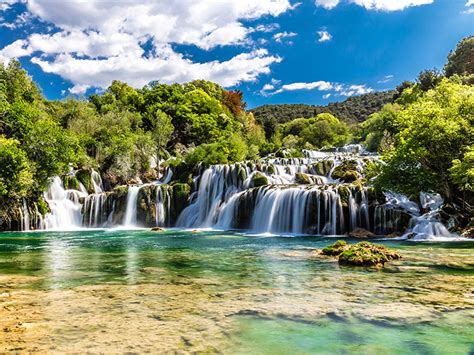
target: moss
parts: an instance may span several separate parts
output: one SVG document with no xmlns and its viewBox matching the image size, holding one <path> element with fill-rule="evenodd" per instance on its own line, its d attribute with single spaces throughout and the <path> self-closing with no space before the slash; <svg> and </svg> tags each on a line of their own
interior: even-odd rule
<svg viewBox="0 0 474 355">
<path fill-rule="evenodd" d="M 275 168 L 273 164 L 271 164 L 267 166 L 267 173 L 270 174 L 275 174 L 276 172 Z"/>
<path fill-rule="evenodd" d="M 50 212 L 50 210 L 49 206 L 43 197 L 39 197 L 36 203 L 37 208 L 39 213 L 44 216 L 45 215 Z"/>
<path fill-rule="evenodd" d="M 298 184 L 310 184 L 312 183 L 312 179 L 306 174 L 302 173 L 296 173 L 295 178 L 295 182 Z"/>
<path fill-rule="evenodd" d="M 401 255 L 395 251 L 389 249 L 382 245 L 374 244 L 367 242 L 361 242 L 350 246 L 339 254 L 338 262 L 342 265 L 365 266 L 382 266 L 389 261 L 401 258 Z"/>
<path fill-rule="evenodd" d="M 346 186 L 339 186 L 338 191 L 341 201 L 341 203 L 343 207 L 347 207 L 349 204 L 350 189 Z"/>
<path fill-rule="evenodd" d="M 267 185 L 269 184 L 267 177 L 262 174 L 258 172 L 252 177 L 252 183 L 254 187 L 257 187 Z"/>
<path fill-rule="evenodd" d="M 313 165 L 313 166 L 315 170 L 318 175 L 327 176 L 331 170 L 333 166 L 334 163 L 333 160 L 322 160 Z"/>
<path fill-rule="evenodd" d="M 358 179 L 359 176 L 357 172 L 357 162 L 353 160 L 345 160 L 333 170 L 332 174 L 332 178 L 342 180 L 340 181 L 347 182 L 352 182 Z"/>
<path fill-rule="evenodd" d="M 86 169 L 82 169 L 78 171 L 77 170 L 76 175 L 77 179 L 83 184 L 88 193 L 94 193 L 94 189 L 91 176 L 91 170 Z"/>
<path fill-rule="evenodd" d="M 401 254 L 382 245 L 365 242 L 349 245 L 345 241 L 339 240 L 338 241 L 324 248 L 321 253 L 324 255 L 333 256 L 337 256 L 339 264 L 343 265 L 362 266 L 382 266 L 387 262 L 392 260 L 401 259 Z"/>
<path fill-rule="evenodd" d="M 321 250 L 323 255 L 333 256 L 337 256 L 342 253 L 342 252 L 348 248 L 348 244 L 345 241 L 339 240 Z"/>
<path fill-rule="evenodd" d="M 72 175 L 65 175 L 63 179 L 63 184 L 65 188 L 65 189 L 80 190 L 80 183 L 76 176 Z"/>
</svg>

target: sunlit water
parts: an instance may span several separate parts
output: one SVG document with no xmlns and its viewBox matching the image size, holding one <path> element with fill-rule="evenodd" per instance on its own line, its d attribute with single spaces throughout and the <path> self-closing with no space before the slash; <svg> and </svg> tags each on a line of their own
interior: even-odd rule
<svg viewBox="0 0 474 355">
<path fill-rule="evenodd" d="M 200 351 L 249 354 L 326 353 L 466 354 L 474 350 L 474 242 L 436 243 L 382 242 L 399 250 L 404 258 L 381 269 L 342 267 L 334 259 L 322 257 L 315 251 L 334 241 L 334 238 L 304 237 L 248 236 L 221 232 L 96 230 L 71 232 L 0 233 L 0 349 L 23 351 L 135 351 L 139 352 Z"/>
</svg>

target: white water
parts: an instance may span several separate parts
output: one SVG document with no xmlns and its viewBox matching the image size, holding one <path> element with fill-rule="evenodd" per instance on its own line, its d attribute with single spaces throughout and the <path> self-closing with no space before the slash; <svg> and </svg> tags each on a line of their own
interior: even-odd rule
<svg viewBox="0 0 474 355">
<path fill-rule="evenodd" d="M 439 217 L 440 208 L 444 202 L 442 197 L 438 194 L 434 193 L 420 193 L 420 203 L 423 208 L 429 211 L 420 216 L 413 216 L 410 222 L 410 227 L 403 237 L 417 241 L 441 241 L 459 239 L 459 235 L 452 233 L 440 222 Z"/>
<path fill-rule="evenodd" d="M 138 193 L 141 187 L 136 185 L 132 185 L 128 187 L 126 209 L 123 224 L 126 227 L 136 227 L 137 219 L 137 203 Z"/>
<path fill-rule="evenodd" d="M 45 200 L 48 204 L 51 210 L 52 211 L 45 216 L 44 223 L 46 229 L 63 230 L 71 230 L 80 228 L 82 225 L 81 205 L 79 201 L 80 197 L 85 197 L 80 191 L 74 190 L 65 190 L 61 180 L 59 177 L 55 177 L 44 195 Z"/>
</svg>

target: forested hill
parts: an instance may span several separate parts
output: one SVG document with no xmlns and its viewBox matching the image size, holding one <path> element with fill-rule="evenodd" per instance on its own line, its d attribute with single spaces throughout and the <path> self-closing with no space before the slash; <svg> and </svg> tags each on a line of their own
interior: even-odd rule
<svg viewBox="0 0 474 355">
<path fill-rule="evenodd" d="M 365 121 L 369 115 L 378 111 L 386 104 L 392 102 L 395 91 L 381 91 L 348 98 L 342 102 L 331 103 L 325 106 L 321 106 L 300 104 L 286 104 L 264 105 L 251 110 L 258 122 L 267 127 L 277 123 L 285 123 L 297 118 L 307 118 L 314 117 L 321 113 L 330 113 L 346 123 L 351 124 Z"/>
</svg>

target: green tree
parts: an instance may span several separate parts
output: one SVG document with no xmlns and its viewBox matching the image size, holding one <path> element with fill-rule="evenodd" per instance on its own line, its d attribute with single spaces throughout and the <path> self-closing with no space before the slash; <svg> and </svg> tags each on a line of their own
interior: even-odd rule
<svg viewBox="0 0 474 355">
<path fill-rule="evenodd" d="M 450 77 L 456 74 L 461 75 L 474 75 L 474 36 L 470 36 L 461 40 L 457 45 L 456 49 L 450 52 L 448 56 L 448 61 L 444 68 L 445 76 Z"/>
<path fill-rule="evenodd" d="M 27 155 L 20 147 L 20 143 L 18 140 L 8 139 L 0 135 L 0 200 L 11 199 L 18 199 L 24 197 L 26 197 L 33 182 L 32 175 L 30 169 Z"/>
<path fill-rule="evenodd" d="M 459 172 L 465 171 L 460 162 L 465 161 L 464 166 L 469 163 L 469 155 L 464 158 L 463 153 L 468 147 L 473 145 L 474 134 L 473 130 L 474 116 L 474 88 L 444 79 L 437 87 L 424 93 L 415 101 L 404 107 L 395 113 L 394 123 L 398 128 L 398 132 L 395 136 L 395 146 L 393 150 L 385 153 L 383 158 L 387 164 L 382 165 L 381 173 L 377 179 L 377 184 L 383 187 L 403 192 L 416 197 L 420 191 L 435 191 L 450 199 L 456 192 L 456 186 L 452 183 L 453 179 L 459 183 Z M 450 173 L 453 159 L 455 167 Z"/>
</svg>

